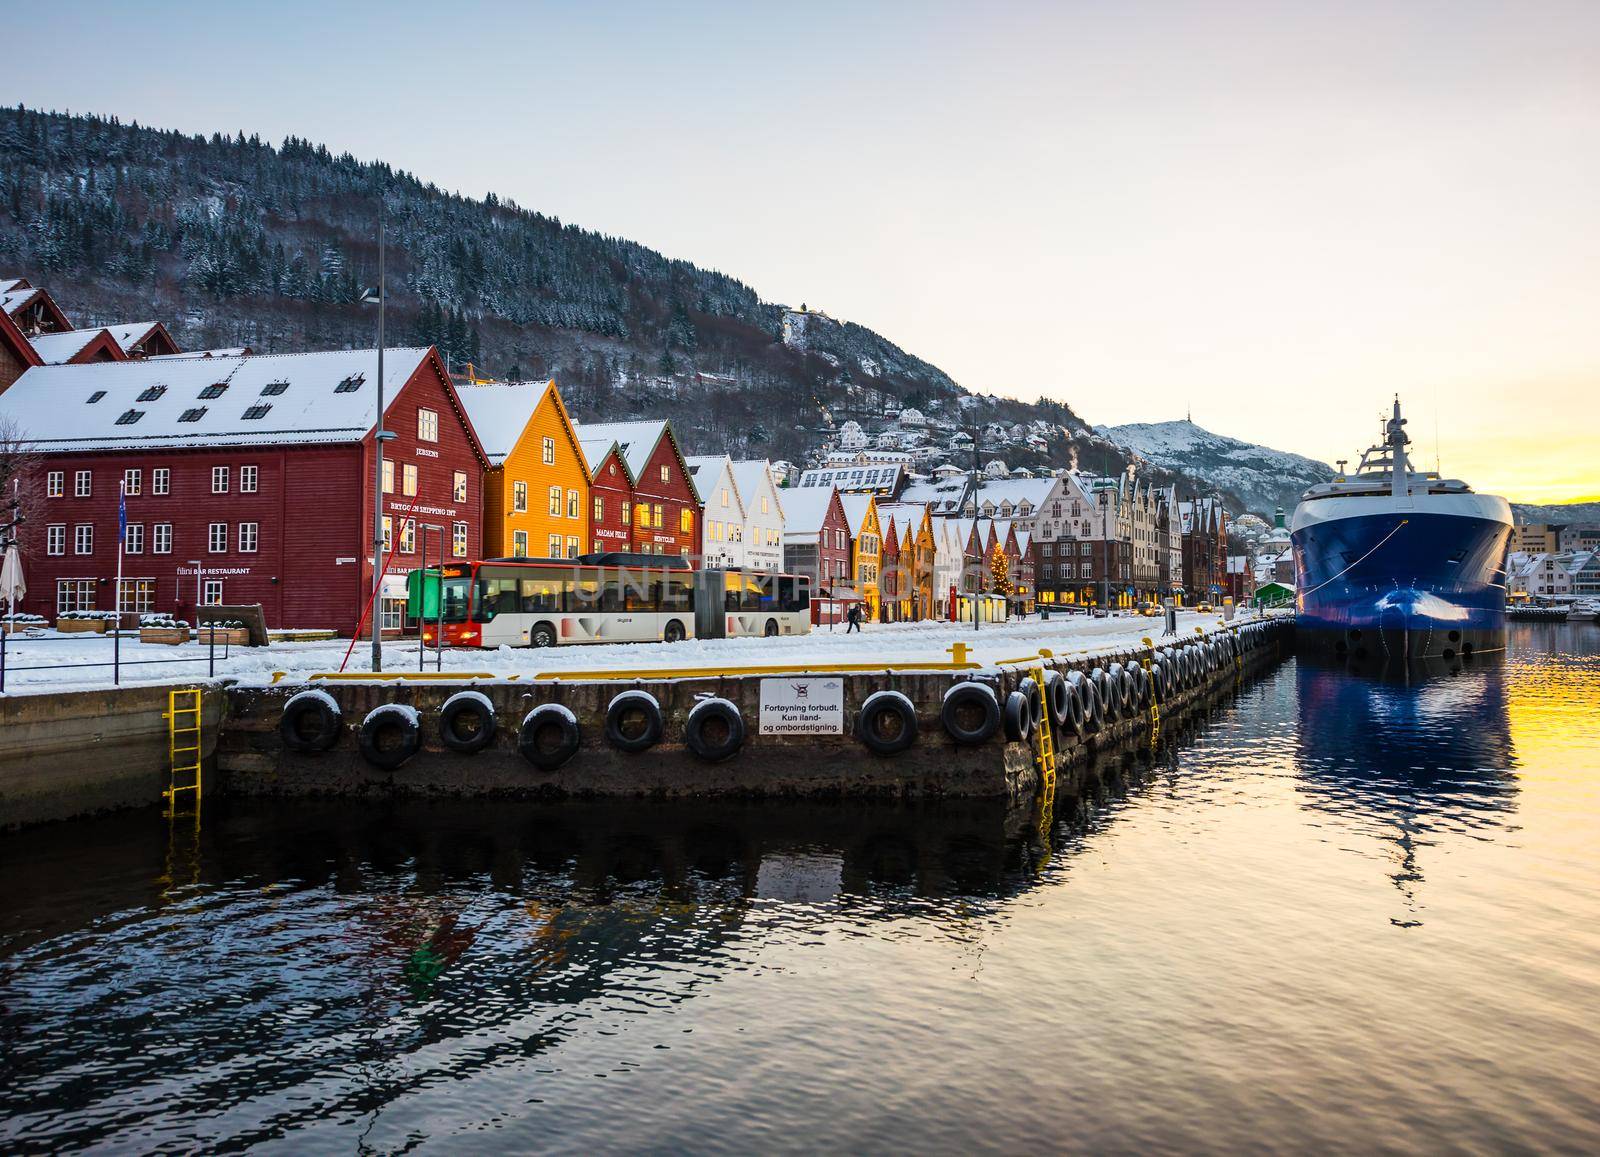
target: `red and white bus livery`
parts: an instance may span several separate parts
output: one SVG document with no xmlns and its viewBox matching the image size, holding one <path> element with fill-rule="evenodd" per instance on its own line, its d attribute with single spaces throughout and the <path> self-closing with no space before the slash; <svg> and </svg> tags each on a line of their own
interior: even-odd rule
<svg viewBox="0 0 1600 1157">
<path fill-rule="evenodd" d="M 810 632 L 810 585 L 808 577 L 736 571 L 693 571 L 682 557 L 602 553 L 569 560 L 497 559 L 446 565 L 439 570 L 415 571 L 410 575 L 408 616 L 418 627 L 423 643 L 433 646 L 441 633 L 444 645 L 465 647 L 548 646 L 583 643 L 680 641 L 684 639 L 802 634 Z"/>
</svg>

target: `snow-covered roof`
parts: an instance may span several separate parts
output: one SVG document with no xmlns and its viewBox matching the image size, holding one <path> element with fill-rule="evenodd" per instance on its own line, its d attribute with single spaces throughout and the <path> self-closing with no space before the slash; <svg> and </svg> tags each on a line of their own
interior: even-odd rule
<svg viewBox="0 0 1600 1157">
<path fill-rule="evenodd" d="M 121 349 L 126 353 L 150 336 L 158 327 L 160 323 L 149 321 L 132 323 L 115 323 L 104 327 L 111 335 Z"/>
<path fill-rule="evenodd" d="M 574 427 L 579 436 L 579 444 L 591 476 L 597 476 L 601 465 L 612 451 L 617 448 L 617 442 L 610 438 L 591 438 L 585 436 L 587 427 Z M 623 463 L 624 471 L 628 469 L 625 458 Z"/>
<path fill-rule="evenodd" d="M 783 503 L 785 514 L 785 539 L 813 537 L 821 532 L 835 491 L 830 487 L 806 490 L 790 489 L 783 491 Z"/>
<path fill-rule="evenodd" d="M 802 473 L 798 485 L 802 488 L 836 488 L 843 492 L 855 491 L 891 494 L 897 489 L 904 474 L 904 467 L 897 463 L 841 466 L 807 470 Z"/>
<path fill-rule="evenodd" d="M 50 366 L 67 364 L 105 331 L 87 328 L 32 336 L 28 340 L 45 364 Z"/>
<path fill-rule="evenodd" d="M 23 308 L 40 295 L 42 291 L 36 287 L 23 286 L 0 293 L 0 309 L 9 314 L 13 314 Z"/>
<path fill-rule="evenodd" d="M 757 498 L 768 485 L 776 497 L 779 517 L 784 516 L 785 506 L 782 496 L 775 483 L 767 460 L 743 460 L 730 463 L 736 487 L 748 509 L 756 503 Z"/>
<path fill-rule="evenodd" d="M 26 279 L 20 278 L 0 277 L 0 296 L 11 294 L 18 289 L 25 288 L 28 284 Z"/>
<path fill-rule="evenodd" d="M 858 536 L 862 531 L 867 513 L 873 506 L 872 496 L 865 494 L 841 494 L 841 502 L 852 537 Z"/>
<path fill-rule="evenodd" d="M 172 354 L 151 355 L 146 361 L 185 359 L 211 359 L 223 357 L 235 357 L 246 356 L 251 353 L 251 347 L 226 347 L 213 349 L 184 351 Z"/>
<path fill-rule="evenodd" d="M 514 383 L 456 384 L 456 389 L 485 453 L 491 465 L 502 465 L 518 444 L 530 419 L 547 391 L 555 387 L 553 381 Z"/>
<path fill-rule="evenodd" d="M 376 350 L 358 350 L 208 359 L 157 359 L 39 367 L 28 370 L 0 397 L 0 413 L 15 420 L 26 440 L 44 450 L 74 450 L 201 446 L 223 444 L 331 443 L 361 440 L 374 425 L 376 406 Z M 403 385 L 420 369 L 430 351 L 416 348 L 385 350 L 386 404 L 393 404 Z M 219 397 L 202 400 L 199 393 L 219 383 L 227 387 Z M 243 418 L 245 411 L 263 404 L 270 407 L 260 418 Z M 343 393 L 337 388 L 348 379 L 355 384 Z M 155 398 L 139 398 L 161 386 Z M 119 421 L 130 412 L 139 416 L 131 421 Z"/>
<path fill-rule="evenodd" d="M 638 481 L 657 445 L 666 432 L 668 423 L 662 420 L 633 422 L 584 424 L 575 427 L 580 441 L 608 441 L 616 443 L 633 480 Z"/>
<path fill-rule="evenodd" d="M 743 518 L 744 504 L 737 481 L 733 478 L 730 458 L 726 455 L 685 457 L 685 462 L 693 488 L 702 507 L 707 508 L 708 517 L 713 509 L 709 496 L 710 490 L 723 475 L 724 468 L 728 469 L 732 502 L 739 512 L 739 516 Z"/>
</svg>

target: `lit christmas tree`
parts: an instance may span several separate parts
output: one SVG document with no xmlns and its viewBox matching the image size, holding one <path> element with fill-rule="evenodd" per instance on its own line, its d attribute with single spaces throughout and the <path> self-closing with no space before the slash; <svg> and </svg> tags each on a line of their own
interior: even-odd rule
<svg viewBox="0 0 1600 1157">
<path fill-rule="evenodd" d="M 1014 587 L 1009 575 L 1009 561 L 1001 544 L 997 543 L 991 552 L 990 569 L 993 580 L 992 586 L 997 593 L 1010 596 L 1014 592 Z"/>
</svg>

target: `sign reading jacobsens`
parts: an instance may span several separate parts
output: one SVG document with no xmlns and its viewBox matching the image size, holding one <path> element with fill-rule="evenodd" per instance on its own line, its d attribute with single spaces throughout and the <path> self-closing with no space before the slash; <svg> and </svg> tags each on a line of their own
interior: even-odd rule
<svg viewBox="0 0 1600 1157">
<path fill-rule="evenodd" d="M 791 677 L 762 679 L 761 683 L 759 732 L 763 734 L 844 734 L 843 679 L 836 677 Z"/>
</svg>

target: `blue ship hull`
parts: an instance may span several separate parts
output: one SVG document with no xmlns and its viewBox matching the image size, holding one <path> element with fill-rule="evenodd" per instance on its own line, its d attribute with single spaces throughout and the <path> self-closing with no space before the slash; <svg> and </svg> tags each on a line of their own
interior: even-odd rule
<svg viewBox="0 0 1600 1157">
<path fill-rule="evenodd" d="M 1399 509 L 1311 522 L 1292 533 L 1297 575 L 1297 642 L 1359 660 L 1385 661 L 1444 658 L 1503 650 L 1505 643 L 1505 579 L 1502 559 L 1511 527 L 1497 519 Z"/>
</svg>

